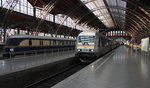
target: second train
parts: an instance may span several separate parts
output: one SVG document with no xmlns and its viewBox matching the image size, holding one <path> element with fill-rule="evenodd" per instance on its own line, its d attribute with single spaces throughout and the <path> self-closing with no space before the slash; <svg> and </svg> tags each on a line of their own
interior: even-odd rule
<svg viewBox="0 0 150 88">
<path fill-rule="evenodd" d="M 100 56 L 106 53 L 119 45 L 120 44 L 111 40 L 105 36 L 97 32 L 93 31 L 84 31 L 80 33 L 77 38 L 76 49 L 76 57 L 80 58 L 81 62 L 88 63 L 93 61 L 99 57 Z"/>
</svg>

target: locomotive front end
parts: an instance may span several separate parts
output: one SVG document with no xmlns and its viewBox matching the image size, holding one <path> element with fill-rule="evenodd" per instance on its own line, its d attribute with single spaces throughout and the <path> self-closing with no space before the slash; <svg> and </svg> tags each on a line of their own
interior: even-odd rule
<svg viewBox="0 0 150 88">
<path fill-rule="evenodd" d="M 95 56 L 95 32 L 84 32 L 80 33 L 77 39 L 76 50 L 76 56 L 79 57 L 82 62 L 91 62 Z"/>
</svg>

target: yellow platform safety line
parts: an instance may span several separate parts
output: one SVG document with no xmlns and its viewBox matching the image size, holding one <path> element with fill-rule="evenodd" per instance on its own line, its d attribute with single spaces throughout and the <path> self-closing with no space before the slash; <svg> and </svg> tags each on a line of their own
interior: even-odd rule
<svg viewBox="0 0 150 88">
<path fill-rule="evenodd" d="M 94 47 L 96 45 L 77 45 L 77 47 Z"/>
</svg>

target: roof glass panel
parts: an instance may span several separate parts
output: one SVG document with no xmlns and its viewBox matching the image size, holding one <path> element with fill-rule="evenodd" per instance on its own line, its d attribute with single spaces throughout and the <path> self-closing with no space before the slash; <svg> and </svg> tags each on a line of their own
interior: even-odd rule
<svg viewBox="0 0 150 88">
<path fill-rule="evenodd" d="M 97 15 L 98 19 L 100 19 L 101 22 L 104 23 L 105 26 L 108 27 L 113 27 L 116 25 L 114 24 L 119 25 L 124 25 L 125 19 L 125 17 L 126 11 L 122 9 L 124 8 L 125 10 L 126 6 L 126 2 L 121 0 L 105 0 L 105 3 L 104 0 L 81 0 L 95 15 L 96 17 Z M 108 6 L 108 8 L 107 8 L 105 4 L 109 5 Z"/>
<path fill-rule="evenodd" d="M 105 20 L 104 16 L 99 16 L 98 18 L 101 20 Z"/>
<path fill-rule="evenodd" d="M 91 9 L 93 9 L 97 7 L 91 2 L 89 3 L 88 3 L 85 5 Z"/>
<path fill-rule="evenodd" d="M 106 0 L 107 3 L 111 13 L 113 17 L 116 22 L 115 21 L 116 25 L 120 25 L 124 26 L 125 18 L 126 11 L 123 10 L 123 7 L 125 10 L 126 6 L 126 2 L 121 0 Z"/>
<path fill-rule="evenodd" d="M 108 9 L 105 4 L 103 0 L 81 0 L 84 4 L 85 2 L 85 4 L 95 15 L 96 16 L 97 16 L 100 21 L 107 27 L 114 27 L 114 24 L 109 12 Z"/>
</svg>

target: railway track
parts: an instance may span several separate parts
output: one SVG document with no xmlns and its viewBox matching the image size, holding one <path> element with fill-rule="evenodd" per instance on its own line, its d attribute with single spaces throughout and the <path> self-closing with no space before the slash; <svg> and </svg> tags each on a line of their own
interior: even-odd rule
<svg viewBox="0 0 150 88">
<path fill-rule="evenodd" d="M 39 82 L 29 86 L 25 87 L 26 88 L 49 88 L 53 86 L 59 82 L 70 76 L 83 68 L 89 64 L 84 64 L 80 62 L 78 62 L 78 63 L 68 67 L 68 68 L 65 69 L 50 77 L 44 79 Z"/>
</svg>

